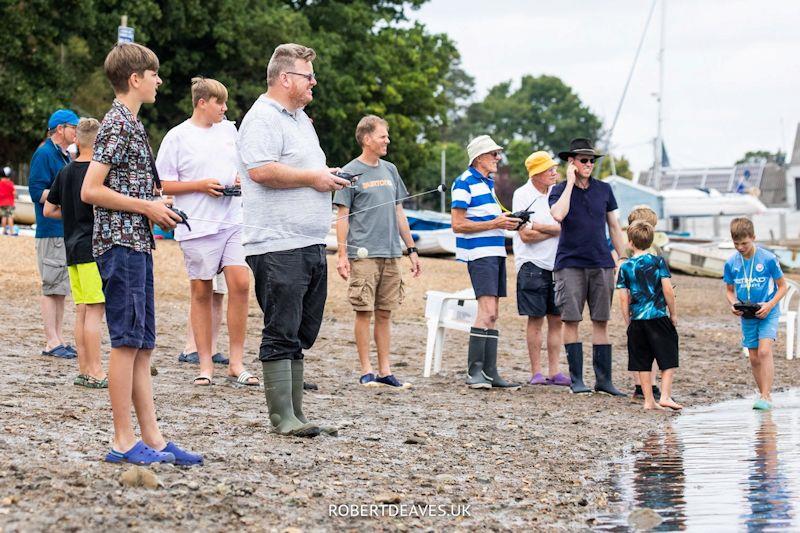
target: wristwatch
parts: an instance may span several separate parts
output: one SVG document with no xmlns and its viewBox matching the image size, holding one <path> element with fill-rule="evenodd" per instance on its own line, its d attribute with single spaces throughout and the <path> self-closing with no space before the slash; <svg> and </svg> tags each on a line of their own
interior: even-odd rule
<svg viewBox="0 0 800 533">
<path fill-rule="evenodd" d="M 418 253 L 418 249 L 417 248 L 412 246 L 407 248 L 407 254 L 410 255 L 413 253 Z"/>
</svg>

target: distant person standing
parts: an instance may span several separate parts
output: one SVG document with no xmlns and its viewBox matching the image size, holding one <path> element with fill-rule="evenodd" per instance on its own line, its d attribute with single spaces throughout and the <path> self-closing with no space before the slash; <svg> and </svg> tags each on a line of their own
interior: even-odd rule
<svg viewBox="0 0 800 533">
<path fill-rule="evenodd" d="M 14 228 L 14 216 L 16 192 L 14 185 L 10 178 L 11 171 L 10 167 L 4 167 L 2 177 L 0 177 L 0 216 L 2 216 L 2 220 L 1 224 L 3 229 L 3 235 L 16 235 Z"/>
<path fill-rule="evenodd" d="M 167 132 L 159 149 L 156 165 L 166 194 L 175 195 L 176 207 L 201 220 L 194 221 L 192 231 L 180 226 L 175 229 L 175 239 L 180 243 L 190 281 L 191 297 L 190 317 L 201 369 L 193 384 L 200 386 L 211 386 L 213 371 L 213 280 L 220 272 L 224 274 L 229 291 L 228 310 L 229 353 L 228 380 L 241 385 L 258 386 L 259 379 L 244 369 L 243 360 L 249 290 L 249 269 L 246 263 L 241 238 L 242 203 L 240 197 L 223 196 L 223 188 L 235 186 L 237 178 L 236 126 L 225 118 L 228 91 L 223 84 L 213 78 L 192 78 L 191 91 L 193 110 L 191 117 Z"/>
<path fill-rule="evenodd" d="M 562 342 L 562 326 L 559 307 L 555 304 L 553 271 L 561 227 L 551 215 L 547 194 L 558 178 L 557 164 L 547 152 L 539 151 L 532 154 L 524 161 L 530 180 L 514 192 L 512 204 L 514 212 L 525 210 L 533 211 L 529 223 L 523 226 L 513 237 L 514 258 L 517 271 L 517 304 L 519 315 L 528 317 L 526 337 L 531 367 L 530 385 L 547 385 L 570 386 L 571 380 L 559 371 L 559 360 Z M 548 377 L 543 376 L 541 361 L 542 329 L 546 317 L 547 324 Z"/>
<path fill-rule="evenodd" d="M 508 382 L 499 375 L 497 368 L 498 332 L 496 326 L 499 310 L 499 298 L 507 296 L 506 279 L 506 255 L 504 230 L 516 230 L 522 220 L 505 215 L 494 195 L 494 180 L 492 176 L 497 170 L 503 149 L 487 135 L 481 135 L 470 141 L 467 147 L 469 166 L 453 183 L 451 212 L 452 228 L 456 236 L 457 260 L 466 262 L 470 278 L 478 304 L 478 313 L 474 324 L 470 331 L 466 385 L 473 389 L 518 388 L 518 384 Z"/>
<path fill-rule="evenodd" d="M 72 296 L 76 306 L 75 331 L 79 374 L 74 381 L 75 385 L 96 389 L 107 388 L 108 384 L 101 362 L 101 341 L 105 302 L 99 270 L 92 253 L 92 237 L 94 221 L 93 206 L 82 201 L 80 197 L 85 174 L 92 159 L 94 143 L 100 124 L 95 118 L 85 118 L 80 121 L 77 130 L 78 157 L 60 171 L 51 187 L 44 208 L 45 216 L 63 219 L 66 253 Z"/>
<path fill-rule="evenodd" d="M 388 152 L 389 139 L 388 122 L 373 114 L 361 118 L 356 128 L 356 140 L 362 148 L 362 154 L 342 168 L 346 172 L 360 175 L 356 186 L 343 188 L 335 193 L 333 201 L 338 207 L 336 232 L 338 241 L 350 246 L 339 245 L 337 271 L 342 278 L 349 281 L 348 298 L 356 314 L 354 331 L 361 371 L 360 384 L 367 386 L 386 386 L 405 389 L 410 384 L 401 382 L 391 373 L 389 361 L 392 311 L 399 308 L 403 300 L 403 282 L 399 262 L 402 255 L 401 238 L 407 249 L 413 277 L 421 275 L 418 255 L 401 201 L 408 193 L 395 165 L 382 159 Z M 378 363 L 378 375 L 374 374 L 370 361 L 370 323 L 374 313 L 374 334 Z M 368 249 L 368 257 L 357 258 L 354 246 Z"/>
<path fill-rule="evenodd" d="M 591 177 L 596 160 L 604 155 L 595 151 L 588 139 L 579 138 L 571 141 L 569 150 L 558 153 L 559 158 L 567 162 L 566 180 L 551 188 L 549 201 L 553 218 L 562 224 L 554 268 L 556 303 L 559 307 L 564 325 L 564 341 L 570 372 L 572 393 L 588 393 L 592 391 L 583 383 L 583 347 L 578 336 L 578 327 L 583 315 L 584 308 L 588 302 L 592 324 L 593 363 L 596 379 L 594 390 L 616 396 L 626 396 L 612 384 L 612 349 L 607 330 L 615 282 L 615 262 L 607 242 L 606 228 L 618 257 L 622 256 L 625 241 L 615 212 L 618 208 L 611 186 Z"/>
<path fill-rule="evenodd" d="M 54 179 L 61 169 L 71 162 L 66 148 L 75 142 L 79 118 L 73 111 L 66 109 L 59 109 L 50 116 L 48 123 L 48 139 L 36 149 L 31 160 L 29 178 L 29 193 L 34 206 L 36 222 L 35 243 L 38 267 L 42 282 L 41 314 L 43 321 L 46 345 L 41 354 L 63 358 L 74 358 L 78 355 L 75 349 L 64 342 L 62 332 L 65 298 L 69 291 L 69 284 L 63 226 L 60 220 L 45 217 L 43 207 Z"/>
</svg>

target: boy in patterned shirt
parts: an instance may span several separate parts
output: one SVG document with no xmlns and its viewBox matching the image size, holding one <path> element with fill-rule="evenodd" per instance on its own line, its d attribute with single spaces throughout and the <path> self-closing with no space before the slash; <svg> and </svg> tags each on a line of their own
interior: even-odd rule
<svg viewBox="0 0 800 533">
<path fill-rule="evenodd" d="M 675 327 L 678 319 L 673 288 L 671 282 L 671 275 L 664 259 L 647 252 L 653 242 L 654 227 L 643 221 L 636 221 L 627 228 L 627 235 L 634 252 L 633 256 L 621 265 L 616 287 L 620 289 L 620 301 L 622 313 L 628 328 L 628 370 L 638 373 L 645 399 L 644 406 L 645 410 L 682 409 L 681 405 L 671 399 L 671 388 L 675 370 L 678 366 L 678 335 Z M 660 400 L 656 403 L 651 385 L 651 373 L 654 359 L 662 372 L 662 384 Z"/>
<path fill-rule="evenodd" d="M 105 115 L 96 139 L 93 159 L 86 173 L 81 195 L 82 201 L 95 205 L 92 251 L 100 271 L 106 303 L 106 316 L 111 342 L 108 382 L 114 425 L 114 438 L 111 452 L 106 457 L 107 462 L 144 464 L 167 462 L 182 465 L 202 464 L 202 457 L 184 450 L 163 438 L 157 423 L 150 374 L 150 358 L 155 345 L 155 324 L 152 250 L 155 245 L 149 222 L 153 222 L 166 229 L 173 229 L 180 218 L 156 197 L 160 186 L 146 132 L 137 115 L 143 103 L 153 103 L 161 80 L 158 76 L 159 60 L 147 47 L 125 42 L 114 47 L 105 59 L 104 69 L 116 95 L 109 112 Z M 130 412 L 133 403 L 143 439 L 136 442 Z"/>
</svg>

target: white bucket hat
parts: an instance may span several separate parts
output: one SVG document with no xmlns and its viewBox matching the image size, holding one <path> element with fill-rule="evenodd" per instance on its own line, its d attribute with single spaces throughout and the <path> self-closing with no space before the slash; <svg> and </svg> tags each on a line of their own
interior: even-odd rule
<svg viewBox="0 0 800 533">
<path fill-rule="evenodd" d="M 470 166 L 478 156 L 495 151 L 501 151 L 504 149 L 496 143 L 489 135 L 481 135 L 471 140 L 468 145 L 467 148 L 469 162 Z"/>
</svg>

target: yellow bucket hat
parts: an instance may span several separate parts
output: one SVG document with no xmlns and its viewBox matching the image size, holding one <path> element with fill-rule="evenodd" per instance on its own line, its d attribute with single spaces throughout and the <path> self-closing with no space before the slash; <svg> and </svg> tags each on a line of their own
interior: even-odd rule
<svg viewBox="0 0 800 533">
<path fill-rule="evenodd" d="M 544 151 L 538 151 L 531 154 L 525 161 L 525 166 L 528 172 L 528 176 L 531 177 L 558 165 L 552 158 L 548 152 Z"/>
</svg>

